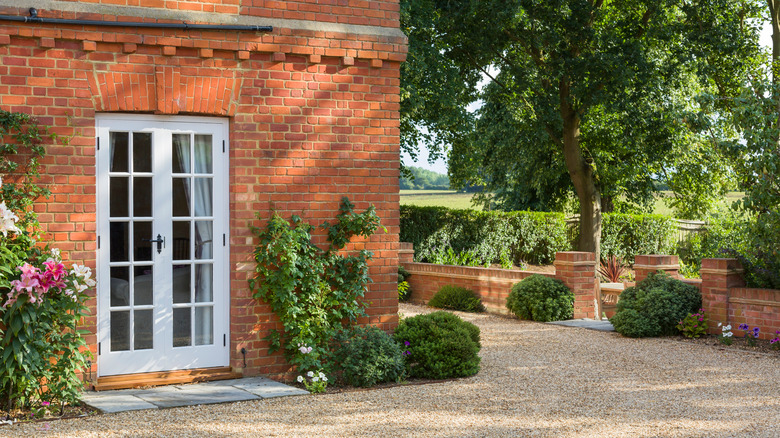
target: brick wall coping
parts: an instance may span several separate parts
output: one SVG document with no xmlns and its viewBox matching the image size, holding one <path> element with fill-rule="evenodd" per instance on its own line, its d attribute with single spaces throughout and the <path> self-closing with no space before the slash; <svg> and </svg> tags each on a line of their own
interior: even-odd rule
<svg viewBox="0 0 780 438">
<path fill-rule="evenodd" d="M 699 269 L 700 274 L 722 274 L 725 272 L 729 273 L 740 274 L 744 273 L 744 269 L 738 268 L 716 269 L 701 268 L 700 271 Z"/>
<path fill-rule="evenodd" d="M 365 25 L 348 24 L 250 16 L 220 13 L 126 6 L 76 2 L 68 2 L 49 0 L 36 0 L 34 5 L 41 13 L 41 17 L 51 17 L 50 12 L 59 11 L 81 14 L 87 13 L 121 17 L 131 17 L 155 20 L 170 20 L 203 23 L 245 25 L 269 25 L 275 28 L 281 28 L 322 32 L 331 32 L 362 35 L 375 35 L 398 38 L 407 38 L 399 28 Z M 0 7 L 19 8 L 19 0 L 0 0 Z M 23 16 L 27 16 L 28 6 L 20 9 Z M 32 24 L 29 26 L 42 26 L 39 24 Z"/>
<path fill-rule="evenodd" d="M 569 261 L 561 260 L 556 260 L 552 263 L 555 265 L 576 266 L 592 266 L 596 265 L 596 261 L 594 260 Z"/>
<path fill-rule="evenodd" d="M 640 268 L 638 269 L 659 270 L 664 270 L 668 269 L 673 270 L 679 269 L 679 264 L 654 265 L 638 264 L 634 264 L 634 269 Z"/>
<path fill-rule="evenodd" d="M 551 273 L 495 268 L 471 267 L 413 262 L 402 264 L 410 274 L 425 275 L 446 275 L 453 278 L 462 278 L 485 279 L 489 278 L 495 281 L 501 281 L 503 280 L 515 282 L 522 279 L 518 277 L 526 277 L 535 274 L 542 275 L 553 278 L 555 274 Z"/>
</svg>

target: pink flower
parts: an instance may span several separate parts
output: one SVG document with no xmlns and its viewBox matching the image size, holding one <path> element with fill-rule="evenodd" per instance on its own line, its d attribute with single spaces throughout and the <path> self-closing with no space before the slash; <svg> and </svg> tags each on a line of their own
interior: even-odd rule
<svg viewBox="0 0 780 438">
<path fill-rule="evenodd" d="M 62 280 L 66 273 L 65 265 L 56 261 L 52 259 L 50 259 L 43 263 L 48 268 L 46 273 L 51 275 L 52 279 L 56 282 L 58 282 Z"/>
<path fill-rule="evenodd" d="M 22 266 L 18 267 L 18 269 L 22 272 L 22 276 L 29 276 L 27 277 L 37 274 L 40 270 L 34 266 L 33 266 L 28 263 L 26 263 Z"/>
<path fill-rule="evenodd" d="M 12 285 L 17 292 L 22 292 L 23 290 L 29 293 L 33 291 L 33 289 L 40 286 L 38 279 L 31 277 L 33 276 L 22 275 L 20 280 L 15 280 L 11 282 Z"/>
</svg>

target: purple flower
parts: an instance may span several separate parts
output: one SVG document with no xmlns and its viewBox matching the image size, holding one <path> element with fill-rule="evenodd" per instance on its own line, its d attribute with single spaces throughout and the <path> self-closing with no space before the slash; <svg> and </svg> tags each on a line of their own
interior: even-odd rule
<svg viewBox="0 0 780 438">
<path fill-rule="evenodd" d="M 50 402 L 46 401 L 41 402 L 41 405 L 44 406 L 49 406 L 50 404 Z"/>
<path fill-rule="evenodd" d="M 410 342 L 408 341 L 404 341 L 404 345 L 407 346 L 411 345 L 410 344 Z"/>
<path fill-rule="evenodd" d="M 408 351 L 403 352 L 402 355 L 407 356 L 405 355 L 410 355 L 411 353 L 411 352 L 407 350 Z"/>
<path fill-rule="evenodd" d="M 701 322 L 703 322 L 703 318 L 701 318 L 697 319 Z"/>
<path fill-rule="evenodd" d="M 749 327 L 748 325 L 743 323 L 738 326 L 738 329 L 741 330 L 745 331 L 749 329 Z"/>
<path fill-rule="evenodd" d="M 753 335 L 756 339 L 757 338 L 759 337 L 759 333 L 760 331 L 759 327 L 755 327 L 753 330 Z"/>
<path fill-rule="evenodd" d="M 773 344 L 779 341 L 780 341 L 780 338 L 775 338 L 770 340 L 770 344 Z"/>
</svg>

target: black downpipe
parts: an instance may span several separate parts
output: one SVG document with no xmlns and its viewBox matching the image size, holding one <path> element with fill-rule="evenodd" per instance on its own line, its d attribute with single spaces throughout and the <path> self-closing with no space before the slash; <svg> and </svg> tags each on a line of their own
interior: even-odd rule
<svg viewBox="0 0 780 438">
<path fill-rule="evenodd" d="M 218 30 L 241 31 L 268 32 L 273 30 L 273 26 L 243 25 L 192 24 L 184 22 L 180 23 L 135 22 L 92 20 L 49 18 L 38 17 L 36 8 L 30 8 L 30 17 L 4 15 L 0 15 L 0 20 L 28 23 L 53 24 L 96 26 L 121 27 L 157 28 L 168 29 L 199 30 Z"/>
</svg>

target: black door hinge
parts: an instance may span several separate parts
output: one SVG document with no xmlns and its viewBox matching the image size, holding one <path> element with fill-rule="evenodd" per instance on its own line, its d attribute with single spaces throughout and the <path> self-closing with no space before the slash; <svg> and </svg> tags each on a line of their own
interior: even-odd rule
<svg viewBox="0 0 780 438">
<path fill-rule="evenodd" d="M 101 355 L 101 343 L 98 343 L 98 355 Z"/>
<path fill-rule="evenodd" d="M 226 151 L 226 141 L 224 140 L 222 141 L 223 149 L 223 153 L 227 152 Z"/>
<path fill-rule="evenodd" d="M 226 246 L 226 234 L 223 234 L 223 247 Z"/>
<path fill-rule="evenodd" d="M 223 347 L 227 346 L 226 345 L 226 334 L 223 334 Z"/>
<path fill-rule="evenodd" d="M 97 238 L 97 248 L 100 249 L 101 245 L 101 240 L 99 235 Z"/>
<path fill-rule="evenodd" d="M 100 139 L 98 136 L 96 139 L 96 147 L 99 152 L 100 149 Z"/>
</svg>

